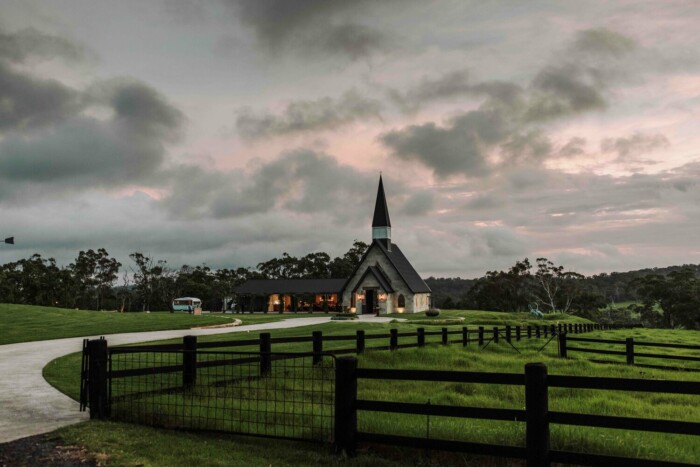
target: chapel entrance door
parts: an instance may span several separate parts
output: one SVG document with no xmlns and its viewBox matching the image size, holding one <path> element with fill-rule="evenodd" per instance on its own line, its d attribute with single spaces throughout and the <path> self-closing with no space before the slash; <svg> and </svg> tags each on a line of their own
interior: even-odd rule
<svg viewBox="0 0 700 467">
<path fill-rule="evenodd" d="M 365 314 L 373 314 L 376 302 L 375 290 L 370 289 L 365 291 L 365 301 L 366 307 L 364 311 Z"/>
</svg>

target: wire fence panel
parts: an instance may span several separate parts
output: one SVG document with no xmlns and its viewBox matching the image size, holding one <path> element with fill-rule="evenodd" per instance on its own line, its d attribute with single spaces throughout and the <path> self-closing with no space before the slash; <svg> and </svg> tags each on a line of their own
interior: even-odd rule
<svg viewBox="0 0 700 467">
<path fill-rule="evenodd" d="M 110 357 L 110 419 L 169 428 L 217 431 L 270 437 L 331 442 L 333 432 L 335 381 L 335 361 L 332 355 L 315 355 L 319 363 L 313 364 L 313 354 L 216 352 L 198 351 L 192 355 L 184 351 L 157 351 L 153 352 L 113 353 Z"/>
</svg>

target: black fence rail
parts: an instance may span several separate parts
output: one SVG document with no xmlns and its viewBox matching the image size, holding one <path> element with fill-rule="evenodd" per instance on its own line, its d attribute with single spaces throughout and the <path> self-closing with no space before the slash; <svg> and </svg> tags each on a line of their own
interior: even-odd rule
<svg viewBox="0 0 700 467">
<path fill-rule="evenodd" d="M 347 390 L 338 396 L 336 403 L 350 408 L 337 417 L 335 430 L 337 447 L 350 453 L 355 450 L 357 443 L 365 442 L 428 449 L 457 451 L 499 457 L 525 459 L 529 466 L 541 466 L 556 462 L 584 465 L 635 466 L 677 466 L 682 464 L 658 460 L 636 459 L 590 453 L 550 450 L 550 425 L 555 424 L 657 432 L 700 436 L 700 423 L 549 411 L 548 406 L 549 388 L 559 388 L 651 392 L 694 395 L 700 395 L 700 382 L 693 382 L 548 375 L 545 364 L 533 363 L 525 365 L 525 374 L 415 370 L 398 370 L 357 368 L 357 360 L 351 357 L 344 357 L 337 360 L 338 381 L 343 381 Z M 525 409 L 512 409 L 452 406 L 358 399 L 357 394 L 358 381 L 389 380 L 470 383 L 524 386 Z M 524 443 L 519 446 L 487 444 L 453 440 L 403 436 L 390 433 L 361 432 L 357 428 L 357 412 L 399 414 L 508 421 L 525 424 L 526 432 Z"/>
<path fill-rule="evenodd" d="M 192 347 L 192 339 L 186 339 L 186 350 L 133 350 L 129 348 L 108 348 L 105 340 L 88 342 L 86 348 L 87 359 L 92 365 L 87 373 L 88 400 L 91 418 L 100 418 L 170 428 L 222 432 L 298 440 L 331 442 L 335 405 L 335 358 L 329 354 L 254 352 L 232 352 L 197 350 Z M 96 365 L 107 370 L 93 372 Z"/>
<path fill-rule="evenodd" d="M 576 352 L 621 357 L 625 357 L 625 364 L 656 369 L 691 371 L 700 371 L 700 345 L 694 345 L 637 341 L 630 337 L 623 340 L 592 338 L 567 336 L 566 332 L 558 335 L 559 347 L 559 355 L 565 359 L 572 352 Z M 646 364 L 636 361 L 636 357 L 647 359 L 664 360 L 676 362 L 687 362 L 695 365 L 682 367 L 671 365 Z M 694 351 L 695 355 L 653 353 L 643 350 L 639 352 L 639 347 L 673 349 L 689 351 Z M 624 350 L 616 350 L 576 346 L 577 343 L 592 344 L 603 344 L 607 346 L 622 346 Z M 622 361 L 606 360 L 592 360 L 599 363 L 623 363 Z"/>
<path fill-rule="evenodd" d="M 527 460 L 528 465 L 539 466 L 555 462 L 594 465 L 668 466 L 681 464 L 657 460 L 639 459 L 550 449 L 550 426 L 554 424 L 619 429 L 700 436 L 700 423 L 550 411 L 548 406 L 549 388 L 648 392 L 700 396 L 700 382 L 608 378 L 548 375 L 544 364 L 526 364 L 524 373 L 504 373 L 358 368 L 356 357 L 337 357 L 321 351 L 319 335 L 314 335 L 315 352 L 299 353 L 270 352 L 272 340 L 267 333 L 261 336 L 261 352 L 210 351 L 198 349 L 195 336 L 187 336 L 181 349 L 147 349 L 128 347 L 109 348 L 105 339 L 84 342 L 84 359 L 81 372 L 84 376 L 85 405 L 89 406 L 91 418 L 106 418 L 169 428 L 190 429 L 332 443 L 337 452 L 353 453 L 359 443 L 373 443 L 451 451 Z M 524 389 L 525 408 L 491 408 L 411 403 L 358 397 L 358 387 L 368 380 L 443 382 L 518 386 Z M 358 430 L 358 412 L 406 416 L 426 416 L 494 420 L 525 424 L 525 436 L 520 445 L 501 445 L 425 437 L 413 437 L 390 432 L 377 433 Z M 412 333 L 391 332 L 391 338 L 413 337 Z M 368 339 L 380 339 L 384 335 L 367 335 Z M 380 395 L 384 399 L 393 393 L 389 391 Z"/>
<path fill-rule="evenodd" d="M 591 323 L 563 324 L 493 327 L 477 326 L 464 326 L 458 329 L 444 327 L 433 332 L 421 327 L 411 332 L 400 332 L 395 328 L 386 333 L 367 334 L 364 330 L 357 330 L 354 335 L 323 335 L 322 331 L 313 331 L 310 336 L 270 337 L 270 333 L 261 333 L 259 338 L 206 342 L 197 342 L 196 338 L 188 344 L 184 341 L 192 336 L 185 337 L 181 343 L 129 346 L 112 348 L 112 350 L 121 349 L 126 352 L 169 351 L 186 350 L 188 345 L 193 345 L 199 350 L 258 346 L 260 352 L 270 352 L 273 344 L 311 344 L 309 351 L 316 353 L 322 352 L 338 355 L 350 353 L 361 353 L 367 350 L 392 350 L 438 344 L 447 345 L 451 344 L 474 345 L 485 348 L 492 343 L 511 343 L 527 339 L 552 338 L 563 333 L 574 334 L 613 329 L 609 326 Z M 324 348 L 324 343 L 344 341 L 356 343 L 353 347 L 341 348 Z M 367 345 L 368 341 L 375 342 L 383 339 L 388 345 Z"/>
</svg>

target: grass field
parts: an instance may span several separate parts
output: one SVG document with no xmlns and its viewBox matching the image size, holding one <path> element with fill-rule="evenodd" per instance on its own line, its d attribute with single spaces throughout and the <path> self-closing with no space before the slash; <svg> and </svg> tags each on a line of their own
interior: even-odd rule
<svg viewBox="0 0 700 467">
<path fill-rule="evenodd" d="M 541 339 L 516 343 L 520 354 L 504 343 L 490 345 L 486 350 L 453 344 L 448 347 L 433 346 L 422 349 L 404 349 L 394 352 L 379 351 L 365 353 L 359 361 L 361 367 L 434 369 L 522 373 L 525 363 L 535 361 L 547 363 L 550 374 L 684 380 L 700 381 L 700 373 L 655 370 L 633 367 L 590 363 L 588 355 L 576 354 L 566 360 L 556 357 L 556 342 L 552 342 L 542 353 L 536 350 L 545 342 Z M 691 436 L 672 435 L 604 429 L 552 426 L 552 448 L 694 463 L 700 462 L 700 438 Z M 589 390 L 552 389 L 550 393 L 550 408 L 554 410 L 597 414 L 700 422 L 699 397 Z M 359 381 L 360 398 L 410 402 L 485 407 L 522 408 L 525 404 L 523 387 L 468 384 L 369 381 Z M 431 417 L 430 427 L 431 437 L 503 444 L 521 445 L 524 437 L 524 423 Z M 369 413 L 359 413 L 360 430 L 371 432 L 425 436 L 426 418 L 421 416 Z M 76 354 L 51 362 L 44 370 L 46 379 L 73 398 L 77 396 L 80 359 Z M 679 343 L 698 343 L 700 333 L 688 331 L 646 330 L 626 330 L 585 334 L 607 338 L 634 337 L 638 340 Z M 308 335 L 313 330 L 322 330 L 326 335 L 349 334 L 360 328 L 379 332 L 394 327 L 405 332 L 416 328 L 411 322 L 386 325 L 355 323 L 331 323 L 309 329 L 277 331 L 272 336 Z M 362 452 L 355 465 L 376 465 L 376 452 Z M 308 350 L 309 344 L 286 344 L 273 346 L 273 351 Z M 92 428 L 73 427 L 72 436 L 89 438 Z M 264 464 L 272 453 L 261 453 L 252 457 L 251 465 Z M 323 345 L 338 347 L 352 346 L 352 342 L 330 342 Z M 138 452 L 139 457 L 159 455 L 155 446 L 152 451 Z M 120 455 L 137 455 L 129 448 L 119 447 Z M 94 446 L 102 446 L 106 441 L 95 434 Z M 128 426 L 129 430 L 149 432 L 150 428 Z M 293 461 L 278 459 L 279 465 L 298 465 Z M 321 455 L 317 448 L 309 447 L 309 456 Z M 224 438 L 215 442 L 236 444 L 232 439 Z M 404 457 L 403 462 L 415 463 L 415 457 Z M 264 445 L 264 441 L 249 440 L 254 445 Z M 464 456 L 453 462 L 464 466 Z M 221 339 L 223 336 L 211 336 L 206 340 Z M 383 341 L 375 343 L 367 345 L 387 345 Z M 199 435 L 186 435 L 196 440 Z M 185 465 L 174 460 L 172 465 Z M 251 338 L 247 334 L 236 338 Z M 398 452 L 392 451 L 393 460 Z"/>
<path fill-rule="evenodd" d="M 261 323 L 293 318 L 312 316 L 308 314 L 232 314 L 206 314 L 199 316 L 178 313 L 160 312 L 145 313 L 139 312 L 122 313 L 42 307 L 28 305 L 0 304 L 0 345 L 21 342 L 36 341 L 72 337 L 113 334 L 117 333 L 183 329 L 199 326 L 218 325 L 231 322 L 235 319 L 241 319 L 244 325 Z M 330 316 L 329 314 L 317 313 L 313 316 Z"/>
</svg>

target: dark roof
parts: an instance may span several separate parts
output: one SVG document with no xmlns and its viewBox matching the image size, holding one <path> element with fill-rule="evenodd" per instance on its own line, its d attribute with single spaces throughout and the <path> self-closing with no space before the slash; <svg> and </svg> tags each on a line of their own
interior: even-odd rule
<svg viewBox="0 0 700 467">
<path fill-rule="evenodd" d="M 423 280 L 403 254 L 398 246 L 394 243 L 391 244 L 391 249 L 390 251 L 385 247 L 383 243 L 375 240 L 374 243 L 379 247 L 395 268 L 406 284 L 413 293 L 430 293 L 431 289 Z"/>
<path fill-rule="evenodd" d="M 391 225 L 389 217 L 388 209 L 385 196 L 383 187 L 383 183 L 381 175 L 380 176 L 378 190 L 376 199 L 374 215 L 373 218 L 372 227 L 390 227 Z"/>
<path fill-rule="evenodd" d="M 314 293 L 323 294 L 340 293 L 347 279 L 256 279 L 247 281 L 233 290 L 239 294 L 273 294 L 277 293 L 292 294 Z"/>
<path fill-rule="evenodd" d="M 377 280 L 384 291 L 388 293 L 393 293 L 394 291 L 388 278 L 380 268 L 375 266 L 369 266 L 363 275 L 357 283 L 353 292 L 355 292 L 358 288 L 367 275 L 372 274 Z"/>
</svg>

